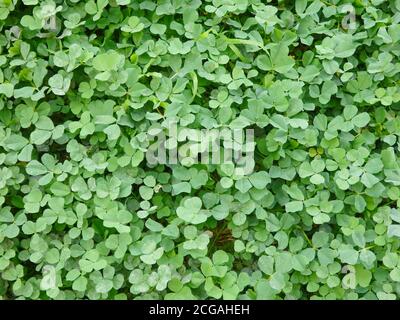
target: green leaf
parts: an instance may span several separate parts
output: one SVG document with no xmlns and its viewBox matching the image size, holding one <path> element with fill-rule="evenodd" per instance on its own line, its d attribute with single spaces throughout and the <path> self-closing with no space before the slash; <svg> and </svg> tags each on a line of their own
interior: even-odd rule
<svg viewBox="0 0 400 320">
<path fill-rule="evenodd" d="M 270 50 L 268 55 L 259 55 L 256 60 L 256 64 L 261 70 L 268 71 L 272 70 L 281 73 L 285 73 L 291 70 L 295 63 L 294 59 L 292 57 L 288 56 L 289 52 L 289 48 L 281 42 L 272 46 Z"/>
<path fill-rule="evenodd" d="M 5 147 L 6 147 L 11 150 L 16 151 L 18 151 L 22 149 L 28 144 L 28 140 L 25 138 L 19 135 L 15 134 L 11 134 L 4 142 Z"/>
<path fill-rule="evenodd" d="M 120 128 L 117 124 L 113 124 L 104 129 L 104 133 L 107 134 L 108 139 L 111 140 L 115 140 L 119 138 L 121 134 L 121 132 Z"/>
<path fill-rule="evenodd" d="M 359 253 L 355 250 L 349 246 L 345 246 L 344 244 L 339 250 L 339 257 L 342 262 L 345 263 L 352 265 L 355 265 L 358 259 Z"/>
<path fill-rule="evenodd" d="M 31 160 L 33 161 L 29 162 L 26 168 L 26 170 L 28 174 L 36 176 L 36 175 L 40 175 L 44 174 L 48 172 L 48 170 L 44 165 L 39 162 L 35 160 Z"/>
<path fill-rule="evenodd" d="M 258 265 L 261 271 L 266 274 L 268 275 L 272 275 L 273 273 L 274 260 L 272 257 L 268 256 L 261 256 L 258 261 Z"/>
<path fill-rule="evenodd" d="M 270 286 L 274 289 L 280 291 L 285 287 L 286 283 L 284 274 L 283 274 L 279 272 L 274 272 L 276 273 L 272 274 L 269 282 Z"/>
<path fill-rule="evenodd" d="M 124 60 L 124 57 L 120 54 L 113 50 L 109 51 L 95 56 L 92 63 L 93 63 L 93 67 L 98 71 L 116 71 L 120 67 Z"/>
<path fill-rule="evenodd" d="M 202 205 L 202 202 L 200 198 L 196 197 L 192 197 L 187 199 L 183 202 L 183 206 L 178 207 L 177 212 L 178 217 L 189 223 L 195 224 L 199 224 L 205 222 L 207 218 L 206 214 L 200 210 Z"/>
</svg>

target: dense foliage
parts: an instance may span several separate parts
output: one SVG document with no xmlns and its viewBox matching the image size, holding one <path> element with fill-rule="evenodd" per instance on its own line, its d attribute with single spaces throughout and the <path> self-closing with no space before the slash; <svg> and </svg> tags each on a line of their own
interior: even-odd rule
<svg viewBox="0 0 400 320">
<path fill-rule="evenodd" d="M 0 299 L 397 299 L 400 295 L 400 174 L 399 147 L 400 125 L 400 0 L 58 0 L 0 0 Z M 144 156 L 150 145 L 148 134 L 163 131 L 171 121 L 178 121 L 178 132 L 189 137 L 180 141 L 181 146 L 196 145 L 187 129 L 253 129 L 255 133 L 255 171 L 246 175 L 237 174 L 233 164 L 182 163 L 150 165 Z"/>
</svg>

